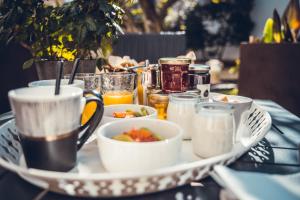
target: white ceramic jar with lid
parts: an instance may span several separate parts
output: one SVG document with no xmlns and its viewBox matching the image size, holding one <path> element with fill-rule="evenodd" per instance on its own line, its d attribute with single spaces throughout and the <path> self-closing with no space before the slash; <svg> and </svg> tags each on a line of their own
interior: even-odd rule
<svg viewBox="0 0 300 200">
<path fill-rule="evenodd" d="M 195 110 L 195 106 L 200 100 L 198 95 L 183 93 L 175 93 L 169 95 L 169 103 L 167 111 L 167 120 L 175 123 L 179 125 L 184 130 L 183 139 L 191 139 L 191 137 L 193 130 L 192 124 L 194 116 L 196 112 Z"/>
<path fill-rule="evenodd" d="M 219 155 L 230 152 L 232 150 L 235 139 L 235 127 L 234 116 L 233 114 L 234 110 L 232 106 L 220 103 L 201 103 L 196 105 L 196 113 L 193 119 L 193 124 L 192 129 L 194 130 L 192 136 L 192 144 L 194 153 L 201 157 L 206 158 Z"/>
</svg>

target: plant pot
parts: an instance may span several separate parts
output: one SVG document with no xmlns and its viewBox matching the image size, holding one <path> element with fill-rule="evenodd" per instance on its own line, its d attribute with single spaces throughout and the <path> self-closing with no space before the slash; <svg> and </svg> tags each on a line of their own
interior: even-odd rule
<svg viewBox="0 0 300 200">
<path fill-rule="evenodd" d="M 300 72 L 300 43 L 283 43 L 281 44 L 241 44 L 240 51 L 240 57 L 241 61 L 239 81 L 239 94 L 259 99 L 269 99 L 278 103 L 291 111 L 300 117 L 300 89 L 299 91 L 300 80 L 299 76 Z"/>
<path fill-rule="evenodd" d="M 59 63 L 58 62 L 60 61 L 38 61 L 40 62 L 36 62 L 35 65 L 39 80 L 54 79 L 56 78 L 56 67 Z M 79 67 L 77 73 L 94 73 L 96 69 L 96 60 L 80 60 Z M 64 64 L 63 75 L 70 74 L 72 70 L 73 64 L 74 62 L 69 61 L 65 61 Z"/>
</svg>

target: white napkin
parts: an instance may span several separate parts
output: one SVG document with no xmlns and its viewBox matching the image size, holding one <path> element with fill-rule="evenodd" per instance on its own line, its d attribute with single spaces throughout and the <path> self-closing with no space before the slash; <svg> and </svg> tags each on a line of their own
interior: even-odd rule
<svg viewBox="0 0 300 200">
<path fill-rule="evenodd" d="M 227 189 L 233 193 L 238 199 L 245 200 L 255 200 L 259 199 L 274 200 L 300 200 L 300 173 L 298 173 L 287 175 L 273 175 L 261 173 L 249 172 L 244 172 L 233 170 L 223 166 L 216 166 L 213 173 L 211 174 L 215 181 L 219 183 L 223 187 Z"/>
</svg>

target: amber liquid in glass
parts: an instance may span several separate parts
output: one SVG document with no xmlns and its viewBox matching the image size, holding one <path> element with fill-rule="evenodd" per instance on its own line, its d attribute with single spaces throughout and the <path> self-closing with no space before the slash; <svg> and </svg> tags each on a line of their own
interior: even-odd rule
<svg viewBox="0 0 300 200">
<path fill-rule="evenodd" d="M 167 119 L 167 111 L 169 100 L 167 95 L 155 94 L 149 94 L 148 97 L 148 102 L 149 106 L 154 107 L 157 111 L 158 119 L 162 119 L 163 120 Z"/>
</svg>

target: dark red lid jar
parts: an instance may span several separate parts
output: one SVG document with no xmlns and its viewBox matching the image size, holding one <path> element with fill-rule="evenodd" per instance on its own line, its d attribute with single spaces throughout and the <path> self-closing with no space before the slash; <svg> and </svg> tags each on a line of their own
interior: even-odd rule
<svg viewBox="0 0 300 200">
<path fill-rule="evenodd" d="M 160 58 L 159 61 L 158 60 L 161 70 L 161 83 L 163 92 L 169 93 L 178 92 L 183 92 L 187 91 L 189 86 L 188 75 L 189 66 L 191 63 L 191 59 L 185 58 Z"/>
</svg>

